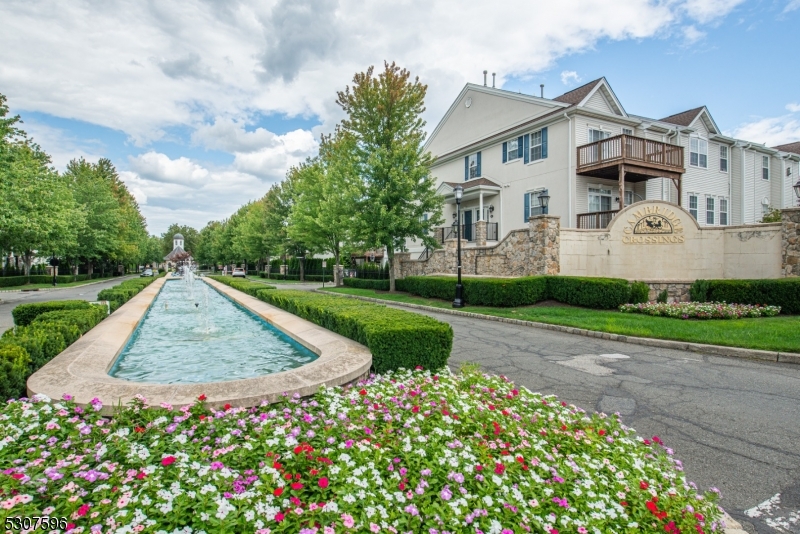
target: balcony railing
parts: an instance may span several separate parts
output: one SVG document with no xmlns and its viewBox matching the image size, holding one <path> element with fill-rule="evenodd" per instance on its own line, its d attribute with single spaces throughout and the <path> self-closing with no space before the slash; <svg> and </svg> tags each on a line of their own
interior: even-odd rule
<svg viewBox="0 0 800 534">
<path fill-rule="evenodd" d="M 684 173 L 684 160 L 683 147 L 630 135 L 623 134 L 577 147 L 577 173 L 587 170 L 612 164 L 627 163 L 659 168 L 670 171 Z"/>
<path fill-rule="evenodd" d="M 457 238 L 458 229 L 456 225 L 441 227 L 434 228 L 434 237 L 439 243 L 443 243 L 445 240 Z M 461 239 L 471 242 L 476 241 L 477 235 L 477 223 L 466 225 L 461 224 Z M 498 237 L 499 223 L 486 223 L 487 232 L 486 241 L 497 241 Z"/>
<path fill-rule="evenodd" d="M 577 227 L 580 229 L 605 229 L 619 210 L 611 210 L 607 211 L 602 211 L 579 214 L 577 216 Z"/>
</svg>

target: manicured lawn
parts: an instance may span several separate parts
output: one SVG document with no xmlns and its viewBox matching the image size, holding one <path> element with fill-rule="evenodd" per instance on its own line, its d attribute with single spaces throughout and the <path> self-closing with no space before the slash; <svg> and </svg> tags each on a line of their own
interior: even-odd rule
<svg viewBox="0 0 800 534">
<path fill-rule="evenodd" d="M 16 286 L 2 287 L 0 291 L 7 290 L 25 290 L 49 288 L 53 287 L 52 283 L 47 283 L 45 284 L 40 283 L 36 284 L 28 284 Z M 79 286 L 94 282 L 98 282 L 106 280 L 111 280 L 111 278 L 105 278 L 101 279 L 97 279 L 77 282 L 65 283 L 59 283 L 54 287 L 61 288 L 65 288 Z"/>
<path fill-rule="evenodd" d="M 463 311 L 573 327 L 630 336 L 644 337 L 757 349 L 800 353 L 800 316 L 781 316 L 769 318 L 726 320 L 685 320 L 565 306 L 537 306 L 514 308 L 466 307 Z M 451 302 L 417 297 L 404 293 L 393 294 L 371 290 L 348 288 L 326 289 L 327 291 L 451 309 Z"/>
<path fill-rule="evenodd" d="M 266 284 L 271 285 L 278 285 L 285 284 L 289 285 L 294 284 L 317 284 L 322 285 L 322 281 L 318 282 L 307 281 L 301 282 L 297 280 L 268 279 L 264 278 L 248 276 L 247 280 Z"/>
</svg>

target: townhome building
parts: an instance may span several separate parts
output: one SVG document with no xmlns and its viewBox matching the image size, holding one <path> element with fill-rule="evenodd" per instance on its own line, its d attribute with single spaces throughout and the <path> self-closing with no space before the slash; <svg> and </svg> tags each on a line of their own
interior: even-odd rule
<svg viewBox="0 0 800 534">
<path fill-rule="evenodd" d="M 628 113 L 604 77 L 554 98 L 522 94 L 477 84 L 466 85 L 431 134 L 424 148 L 436 158 L 431 170 L 437 181 L 437 192 L 445 198 L 445 226 L 436 230 L 438 239 L 453 238 L 456 227 L 455 187 L 462 186 L 461 216 L 462 238 L 469 242 L 502 240 L 510 231 L 526 227 L 529 216 L 541 214 L 559 215 L 562 228 L 605 229 L 616 213 L 629 204 L 644 200 L 665 200 L 686 208 L 701 226 L 726 226 L 758 223 L 769 210 L 798 205 L 792 188 L 800 173 L 800 142 L 770 148 L 755 141 L 736 139 L 723 134 L 705 105 L 659 119 Z M 477 235 L 477 221 L 487 221 L 486 237 Z M 408 243 L 411 253 L 425 252 L 419 243 Z"/>
</svg>

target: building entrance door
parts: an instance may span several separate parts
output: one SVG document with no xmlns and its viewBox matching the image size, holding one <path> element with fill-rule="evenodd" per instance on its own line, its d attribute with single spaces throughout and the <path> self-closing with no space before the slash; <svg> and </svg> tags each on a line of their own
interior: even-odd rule
<svg viewBox="0 0 800 534">
<path fill-rule="evenodd" d="M 463 220 L 463 239 L 469 241 L 473 241 L 472 210 L 465 210 L 463 213 L 464 222 Z"/>
</svg>

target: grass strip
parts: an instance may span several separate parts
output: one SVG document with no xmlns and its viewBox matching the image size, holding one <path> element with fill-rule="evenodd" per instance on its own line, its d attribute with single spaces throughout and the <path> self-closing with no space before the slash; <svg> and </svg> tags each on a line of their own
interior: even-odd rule
<svg viewBox="0 0 800 534">
<path fill-rule="evenodd" d="M 800 324 L 800 316 L 724 320 L 687 320 L 622 313 L 617 311 L 597 310 L 565 306 L 531 306 L 512 308 L 500 308 L 469 306 L 463 310 L 475 313 L 566 326 L 621 335 L 661 339 L 763 350 L 800 353 L 800 338 L 797 334 Z M 325 291 L 380 299 L 392 302 L 417 304 L 441 308 L 452 308 L 451 302 L 442 300 L 416 297 L 403 293 L 390 293 L 364 289 L 346 288 L 326 288 Z"/>
</svg>

